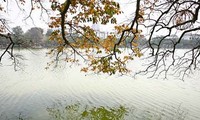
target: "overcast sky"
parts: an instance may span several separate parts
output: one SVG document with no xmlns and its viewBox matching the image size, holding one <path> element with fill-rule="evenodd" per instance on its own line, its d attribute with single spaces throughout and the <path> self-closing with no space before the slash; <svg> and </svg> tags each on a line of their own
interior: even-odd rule
<svg viewBox="0 0 200 120">
<path fill-rule="evenodd" d="M 1 3 L 5 7 L 7 11 L 6 13 L 2 12 L 1 12 L 0 16 L 1 18 L 5 18 L 9 24 L 10 29 L 13 27 L 17 26 L 21 26 L 23 29 L 25 31 L 34 26 L 43 28 L 46 32 L 46 29 L 48 29 L 48 21 L 49 21 L 46 13 L 44 11 L 42 18 L 41 15 L 41 11 L 39 10 L 34 10 L 31 15 L 33 19 L 29 18 L 25 20 L 25 18 L 29 15 L 31 6 L 30 1 L 27 0 L 25 6 L 20 5 L 19 6 L 17 4 L 15 0 L 8 0 L 8 3 L 3 2 L 3 0 L 1 0 L 0 4 Z M 135 7 L 132 1 L 134 0 L 116 0 L 119 2 L 124 13 L 117 17 L 119 23 L 123 22 L 129 18 L 133 17 L 132 16 L 131 14 L 133 13 Z M 43 5 L 48 9 L 50 9 L 51 4 L 49 4 L 49 0 L 43 0 Z M 107 31 L 112 29 L 112 25 L 109 25 L 105 26 L 101 26 L 101 29 Z M 20 8 L 18 7 L 20 6 Z"/>
<path fill-rule="evenodd" d="M 47 29 L 48 25 L 47 24 L 48 21 L 47 16 L 44 12 L 43 17 L 40 16 L 41 11 L 39 10 L 34 10 L 32 13 L 32 18 L 34 19 L 27 18 L 29 19 L 25 19 L 29 14 L 30 12 L 31 4 L 26 1 L 28 3 L 24 6 L 20 5 L 20 9 L 18 6 L 15 0 L 8 0 L 8 3 L 2 2 L 1 0 L 1 4 L 4 4 L 4 6 L 7 6 L 6 9 L 7 12 L 1 12 L 1 17 L 6 19 L 8 23 L 10 28 L 17 26 L 21 26 L 23 29 L 25 31 L 30 28 L 35 26 Z M 43 5 L 48 5 L 46 4 L 45 4 Z"/>
</svg>

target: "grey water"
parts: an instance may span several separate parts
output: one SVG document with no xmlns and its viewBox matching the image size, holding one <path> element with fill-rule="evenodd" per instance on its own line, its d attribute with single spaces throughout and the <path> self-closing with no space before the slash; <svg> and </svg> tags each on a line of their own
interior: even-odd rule
<svg viewBox="0 0 200 120">
<path fill-rule="evenodd" d="M 14 120 L 20 118 L 34 120 L 43 120 L 56 119 L 49 110 L 49 108 L 59 111 L 62 111 L 58 114 L 67 114 L 61 110 L 66 109 L 66 106 L 70 106 L 79 103 L 81 109 L 96 107 L 96 108 L 101 107 L 115 108 L 121 106 L 128 109 L 123 119 L 132 120 L 153 120 L 157 119 L 172 120 L 200 120 L 200 76 L 198 72 L 185 80 L 184 82 L 180 80 L 172 78 L 167 80 L 159 79 L 149 79 L 145 76 L 139 76 L 135 78 L 128 76 L 121 76 L 115 75 L 113 76 L 80 72 L 81 65 L 73 65 L 65 63 L 62 63 L 56 68 L 45 69 L 47 63 L 54 59 L 46 55 L 47 50 L 36 50 L 30 51 L 26 50 L 22 50 L 18 53 L 23 54 L 24 60 L 19 61 L 21 62 L 20 69 L 16 72 L 13 65 L 11 65 L 13 61 L 6 57 L 4 58 L 0 67 L 0 120 Z M 136 60 L 131 64 L 133 69 L 139 69 L 138 63 L 141 60 Z"/>
</svg>

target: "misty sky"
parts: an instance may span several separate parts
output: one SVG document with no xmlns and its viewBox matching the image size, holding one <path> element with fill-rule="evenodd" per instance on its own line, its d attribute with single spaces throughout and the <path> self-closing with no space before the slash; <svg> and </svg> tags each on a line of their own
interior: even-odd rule
<svg viewBox="0 0 200 120">
<path fill-rule="evenodd" d="M 47 28 L 48 30 L 48 20 L 49 22 L 47 15 L 44 10 L 42 16 L 41 15 L 41 10 L 34 10 L 31 15 L 33 17 L 32 18 L 24 19 L 29 15 L 31 6 L 30 1 L 25 1 L 27 2 L 25 6 L 21 5 L 18 6 L 15 0 L 8 0 L 8 3 L 1 1 L 0 0 L 0 4 L 2 4 L 6 10 L 8 12 L 1 12 L 0 15 L 1 18 L 5 18 L 6 19 L 10 29 L 13 27 L 17 26 L 21 26 L 23 29 L 25 31 L 32 27 L 40 27 L 44 29 L 46 31 Z M 133 16 L 132 14 L 134 10 L 135 7 L 132 1 L 133 0 L 124 0 L 122 1 L 118 0 L 124 13 L 119 16 L 117 16 L 119 23 L 123 22 Z M 50 10 L 50 8 L 51 4 L 49 4 L 49 0 L 43 0 L 43 3 L 44 7 Z M 107 30 L 107 31 L 112 29 L 112 25 L 107 25 L 105 26 L 101 26 L 102 31 Z"/>
</svg>

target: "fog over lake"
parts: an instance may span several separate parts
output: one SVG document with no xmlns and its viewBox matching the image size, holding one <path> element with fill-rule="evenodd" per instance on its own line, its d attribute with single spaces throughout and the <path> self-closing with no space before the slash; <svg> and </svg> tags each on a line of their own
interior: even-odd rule
<svg viewBox="0 0 200 120">
<path fill-rule="evenodd" d="M 81 65 L 79 66 L 73 65 L 71 66 L 66 63 L 61 63 L 57 68 L 53 69 L 51 68 L 46 70 L 45 68 L 52 59 L 46 56 L 47 50 L 34 50 L 30 51 L 26 50 L 22 50 L 18 52 L 26 59 L 22 61 L 21 70 L 15 71 L 11 65 L 12 61 L 7 58 L 4 58 L 0 67 L 0 119 L 4 120 L 5 119 L 13 120 L 23 116 L 24 119 L 37 120 L 46 120 L 53 119 L 51 112 L 48 108 L 61 109 L 78 103 L 82 108 L 80 109 L 85 109 L 85 106 L 90 107 L 103 107 L 113 108 L 121 106 L 128 109 L 124 119 L 133 120 L 133 119 L 138 120 L 148 119 L 152 120 L 160 118 L 166 120 L 176 119 L 193 120 L 200 120 L 200 76 L 198 71 L 183 81 L 170 76 L 168 80 L 158 79 L 147 79 L 147 76 L 138 75 L 134 78 L 130 76 L 124 76 L 112 75 L 114 76 L 95 74 L 80 72 Z M 139 70 L 141 61 L 136 59 L 132 64 L 131 68 Z"/>
</svg>

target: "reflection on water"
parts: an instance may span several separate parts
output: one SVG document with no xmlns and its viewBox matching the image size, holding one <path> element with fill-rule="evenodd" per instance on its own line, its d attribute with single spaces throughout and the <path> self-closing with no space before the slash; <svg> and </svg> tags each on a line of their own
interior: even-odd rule
<svg viewBox="0 0 200 120">
<path fill-rule="evenodd" d="M 121 77 L 116 76 L 96 75 L 87 74 L 79 72 L 81 66 L 70 66 L 65 63 L 61 64 L 61 67 L 51 70 L 46 70 L 45 68 L 50 59 L 44 55 L 46 51 L 34 51 L 34 55 L 28 51 L 20 51 L 26 59 L 23 61 L 24 67 L 23 71 L 14 71 L 13 66 L 5 66 L 10 64 L 8 59 L 4 59 L 4 65 L 0 66 L 0 120 L 54 120 L 56 116 L 61 116 L 68 117 L 65 115 L 70 113 L 70 109 L 75 107 L 78 112 L 69 115 L 78 116 L 85 115 L 85 119 L 94 117 L 93 114 L 103 117 L 104 113 L 107 117 L 116 116 L 121 113 L 122 119 L 131 120 L 184 120 L 200 120 L 200 80 L 199 82 L 200 74 L 197 74 L 188 79 L 184 82 L 174 79 L 164 80 L 148 79 L 144 76 L 139 76 L 133 79 L 133 78 L 125 76 Z M 139 69 L 139 63 L 141 62 L 136 60 L 129 65 L 134 69 Z M 56 101 L 61 101 L 61 105 Z"/>
<path fill-rule="evenodd" d="M 2 114 L 0 117 L 1 120 L 41 120 L 45 119 L 52 120 L 187 120 L 187 115 L 188 113 L 184 111 L 181 107 L 177 108 L 173 108 L 172 111 L 174 112 L 171 116 L 166 115 L 166 111 L 165 110 L 158 112 L 155 111 L 151 108 L 143 110 L 140 110 L 134 107 L 128 106 L 127 107 L 120 105 L 112 107 L 108 106 L 94 106 L 82 104 L 79 102 L 67 105 L 66 106 L 60 103 L 57 103 L 52 106 L 54 107 L 47 107 L 46 110 L 48 112 L 48 116 L 41 118 L 37 118 L 37 116 L 35 116 L 29 117 L 28 115 L 21 113 L 18 115 L 9 116 L 9 117 Z"/>
<path fill-rule="evenodd" d="M 71 104 L 65 106 L 60 103 L 54 104 L 53 107 L 47 107 L 46 110 L 48 112 L 48 116 L 41 118 L 38 119 L 37 116 L 34 116 L 30 117 L 22 113 L 19 113 L 19 115 L 14 116 L 9 116 L 1 115 L 0 118 L 2 120 L 41 120 L 45 119 L 52 120 L 187 120 L 187 117 L 188 113 L 183 110 L 179 107 L 180 108 L 173 108 L 172 111 L 174 112 L 171 116 L 166 115 L 166 111 L 164 110 L 160 112 L 157 112 L 150 108 L 145 110 L 140 111 L 140 110 L 134 107 L 127 106 L 127 107 L 121 105 L 112 107 L 106 106 L 98 106 L 84 105 L 78 102 L 77 103 Z"/>
<path fill-rule="evenodd" d="M 126 107 L 121 105 L 113 107 L 105 106 L 99 106 L 91 107 L 93 106 L 84 105 L 80 103 L 71 104 L 66 106 L 63 106 L 63 105 L 59 103 L 60 104 L 55 104 L 54 107 L 50 107 L 46 109 L 53 120 L 186 120 L 187 118 L 188 113 L 181 108 L 181 106 L 180 106 L 177 108 L 173 108 L 171 109 L 173 112 L 170 116 L 165 113 L 167 112 L 163 109 L 162 111 L 158 112 L 155 111 L 151 108 L 143 110 L 140 110 L 134 107 L 128 106 Z"/>
<path fill-rule="evenodd" d="M 83 106 L 79 103 L 74 104 L 70 105 L 69 105 L 63 108 L 47 108 L 47 112 L 48 111 L 50 116 L 55 120 L 123 120 L 124 118 L 124 117 L 128 111 L 127 110 L 124 106 L 114 107 L 113 108 L 101 106 L 99 107 Z"/>
</svg>

